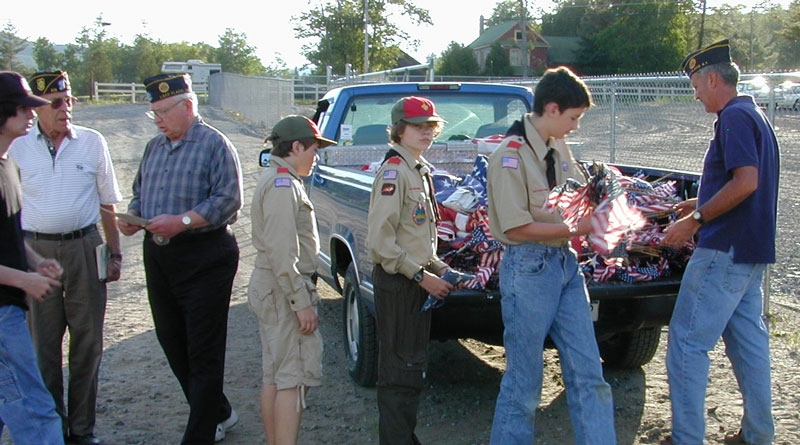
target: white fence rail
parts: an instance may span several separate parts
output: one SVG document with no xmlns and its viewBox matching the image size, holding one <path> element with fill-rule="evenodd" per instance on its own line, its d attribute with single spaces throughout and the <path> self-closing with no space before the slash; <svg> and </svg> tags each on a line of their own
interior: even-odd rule
<svg viewBox="0 0 800 445">
<path fill-rule="evenodd" d="M 143 84 L 135 83 L 105 83 L 95 82 L 93 86 L 92 99 L 96 101 L 101 99 L 124 100 L 128 100 L 132 103 L 145 102 L 149 101 L 147 93 Z M 208 83 L 195 83 L 191 86 L 197 95 L 203 96 L 208 94 Z"/>
</svg>

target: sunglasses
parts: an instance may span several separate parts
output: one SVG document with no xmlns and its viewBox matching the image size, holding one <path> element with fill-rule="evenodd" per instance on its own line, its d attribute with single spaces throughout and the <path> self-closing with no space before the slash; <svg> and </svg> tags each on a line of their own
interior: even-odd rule
<svg viewBox="0 0 800 445">
<path fill-rule="evenodd" d="M 77 98 L 72 96 L 65 97 L 60 97 L 53 100 L 49 104 L 51 108 L 55 110 L 61 108 L 65 103 L 69 108 L 77 102 Z"/>
</svg>

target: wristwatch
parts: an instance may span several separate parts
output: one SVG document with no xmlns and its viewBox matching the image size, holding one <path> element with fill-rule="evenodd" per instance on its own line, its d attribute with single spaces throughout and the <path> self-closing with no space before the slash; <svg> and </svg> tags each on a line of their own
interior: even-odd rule
<svg viewBox="0 0 800 445">
<path fill-rule="evenodd" d="M 424 275 L 424 268 L 422 268 L 413 276 L 413 280 L 418 283 L 420 283 L 423 281 Z"/>
<path fill-rule="evenodd" d="M 188 230 L 190 228 L 192 221 L 191 217 L 187 214 L 183 214 L 183 215 L 181 219 L 182 224 L 183 222 L 184 228 Z"/>
<path fill-rule="evenodd" d="M 692 218 L 701 225 L 705 224 L 705 220 L 703 219 L 702 215 L 699 210 L 695 210 L 692 214 Z"/>
</svg>

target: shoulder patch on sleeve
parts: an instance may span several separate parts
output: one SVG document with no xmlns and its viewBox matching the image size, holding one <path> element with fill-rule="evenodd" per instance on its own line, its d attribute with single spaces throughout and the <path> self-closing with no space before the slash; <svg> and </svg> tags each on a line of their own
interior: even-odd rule
<svg viewBox="0 0 800 445">
<path fill-rule="evenodd" d="M 283 167 L 279 167 L 277 170 L 278 173 L 288 173 L 290 172 L 289 168 Z"/>
<path fill-rule="evenodd" d="M 522 145 L 520 142 L 512 140 L 513 141 L 509 141 L 507 145 L 508 147 L 517 149 L 522 147 Z"/>
<path fill-rule="evenodd" d="M 274 185 L 276 187 L 291 187 L 291 179 L 289 178 L 283 177 L 281 178 L 275 178 Z"/>
<path fill-rule="evenodd" d="M 519 159 L 515 157 L 502 157 L 502 168 L 505 168 L 518 169 L 519 165 Z"/>
<path fill-rule="evenodd" d="M 387 163 L 392 164 L 399 164 L 403 161 L 399 158 L 401 157 L 393 156 L 387 160 Z"/>
<path fill-rule="evenodd" d="M 396 180 L 398 177 L 398 170 L 392 169 L 390 170 L 385 170 L 383 174 L 383 179 L 386 180 Z"/>
<path fill-rule="evenodd" d="M 394 184 L 384 184 L 381 189 L 381 195 L 384 195 L 389 196 L 394 195 L 396 189 L 396 185 Z"/>
</svg>

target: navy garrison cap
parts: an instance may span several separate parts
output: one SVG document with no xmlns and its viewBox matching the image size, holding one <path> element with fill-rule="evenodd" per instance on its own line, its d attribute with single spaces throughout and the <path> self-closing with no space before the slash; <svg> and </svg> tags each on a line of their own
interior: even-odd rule
<svg viewBox="0 0 800 445">
<path fill-rule="evenodd" d="M 705 48 L 697 50 L 687 55 L 681 64 L 681 68 L 689 78 L 700 69 L 713 64 L 722 63 L 731 63 L 730 52 L 730 44 L 728 38 L 712 44 Z"/>
<path fill-rule="evenodd" d="M 173 96 L 192 92 L 190 75 L 185 74 L 162 74 L 148 78 L 143 81 L 151 103 Z"/>
<path fill-rule="evenodd" d="M 58 71 L 46 72 L 42 71 L 34 74 L 30 79 L 29 84 L 34 94 L 38 96 L 50 93 L 67 92 L 72 91 L 67 73 L 64 71 Z"/>
</svg>

